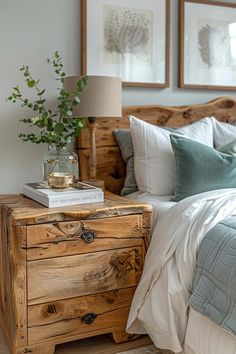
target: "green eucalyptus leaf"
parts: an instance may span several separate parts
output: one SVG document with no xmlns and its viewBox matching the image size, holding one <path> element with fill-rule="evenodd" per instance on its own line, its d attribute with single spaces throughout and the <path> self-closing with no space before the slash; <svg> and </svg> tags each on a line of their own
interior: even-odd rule
<svg viewBox="0 0 236 354">
<path fill-rule="evenodd" d="M 67 110 L 66 113 L 66 115 L 71 117 L 73 114 L 74 113 L 70 110 Z"/>
<path fill-rule="evenodd" d="M 77 104 L 81 103 L 80 102 L 80 98 L 77 96 L 74 97 L 74 102 Z"/>
<path fill-rule="evenodd" d="M 36 83 L 35 80 L 31 80 L 27 81 L 28 88 L 29 87 L 31 88 L 34 87 Z"/>
<path fill-rule="evenodd" d="M 44 89 L 36 94 L 39 96 L 41 96 L 45 93 L 46 89 Z"/>
</svg>

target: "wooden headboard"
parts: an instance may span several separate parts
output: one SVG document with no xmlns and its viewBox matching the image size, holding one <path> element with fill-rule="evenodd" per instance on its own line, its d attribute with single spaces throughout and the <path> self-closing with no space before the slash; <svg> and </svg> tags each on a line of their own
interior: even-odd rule
<svg viewBox="0 0 236 354">
<path fill-rule="evenodd" d="M 106 190 L 119 194 L 123 184 L 126 170 L 124 162 L 121 156 L 119 148 L 113 136 L 113 130 L 117 128 L 129 128 L 129 123 L 128 116 L 133 115 L 148 122 L 156 125 L 173 127 L 184 126 L 207 116 L 213 116 L 221 121 L 228 122 L 232 122 L 236 120 L 236 99 L 228 97 L 221 97 L 207 103 L 176 107 L 166 106 L 131 106 L 123 108 L 123 115 L 121 119 L 98 119 L 98 127 L 96 133 L 97 157 L 97 177 L 105 181 Z M 80 177 L 87 179 L 89 176 L 89 133 L 87 128 L 84 128 L 80 136 L 77 141 L 76 148 L 80 162 Z"/>
</svg>

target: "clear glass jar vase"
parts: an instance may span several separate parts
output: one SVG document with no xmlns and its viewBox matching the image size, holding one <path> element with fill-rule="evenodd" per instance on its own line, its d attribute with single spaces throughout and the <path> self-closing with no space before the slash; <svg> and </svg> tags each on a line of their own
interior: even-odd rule
<svg viewBox="0 0 236 354">
<path fill-rule="evenodd" d="M 43 160 L 43 172 L 44 180 L 46 181 L 49 174 L 52 173 L 59 172 L 66 173 L 70 173 L 74 175 L 76 179 L 77 178 L 79 177 L 79 172 L 78 157 L 76 153 L 72 152 L 66 147 L 65 147 L 58 149 L 56 148 L 55 144 L 51 144 L 48 146 L 48 150 L 46 154 L 44 155 Z"/>
</svg>

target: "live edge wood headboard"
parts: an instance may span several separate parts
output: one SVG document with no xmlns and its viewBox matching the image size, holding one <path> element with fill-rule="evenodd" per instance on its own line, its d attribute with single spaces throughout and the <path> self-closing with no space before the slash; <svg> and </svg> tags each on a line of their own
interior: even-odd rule
<svg viewBox="0 0 236 354">
<path fill-rule="evenodd" d="M 113 135 L 113 130 L 117 128 L 129 128 L 129 123 L 128 116 L 133 115 L 148 122 L 156 125 L 173 127 L 184 126 L 207 116 L 213 116 L 221 121 L 228 122 L 232 122 L 236 120 L 236 99 L 229 97 L 222 97 L 206 103 L 184 106 L 173 107 L 169 106 L 131 106 L 123 108 L 123 115 L 121 119 L 98 119 L 98 127 L 96 133 L 97 157 L 97 174 L 98 178 L 104 180 L 106 189 L 119 195 L 122 188 L 125 176 L 126 170 L 125 164 L 123 160 L 118 146 Z M 80 164 L 80 177 L 87 179 L 89 176 L 89 133 L 87 128 L 84 128 L 76 143 L 76 149 L 79 156 Z"/>
</svg>

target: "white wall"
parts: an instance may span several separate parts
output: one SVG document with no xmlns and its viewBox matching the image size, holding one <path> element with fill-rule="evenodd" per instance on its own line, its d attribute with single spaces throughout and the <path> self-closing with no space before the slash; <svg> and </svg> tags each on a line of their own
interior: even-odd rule
<svg viewBox="0 0 236 354">
<path fill-rule="evenodd" d="M 42 174 L 42 156 L 47 146 L 28 143 L 22 143 L 17 136 L 20 132 L 24 131 L 24 124 L 19 122 L 19 119 L 30 116 L 29 112 L 16 105 L 5 101 L 13 85 L 18 84 L 23 87 L 23 80 L 19 68 L 25 64 L 30 66 L 34 75 L 41 79 L 42 87 L 46 87 L 48 99 L 53 103 L 56 96 L 56 85 L 51 67 L 45 63 L 45 59 L 51 56 L 54 51 L 58 50 L 63 58 L 66 74 L 71 75 L 79 74 L 80 62 L 80 0 L 0 0 L 0 167 L 0 194 L 21 192 L 25 182 L 41 180 Z M 178 69 L 177 65 L 178 53 L 178 0 L 171 0 L 171 39 L 170 88 L 164 89 L 124 88 L 123 105 L 138 104 L 165 104 L 177 105 L 204 102 L 218 96 L 227 95 L 235 96 L 234 92 L 224 91 L 226 92 L 204 90 L 184 90 L 177 87 Z M 28 96 L 31 95 L 31 91 L 26 91 Z M 236 0 L 230 1 L 236 3 Z"/>
</svg>

